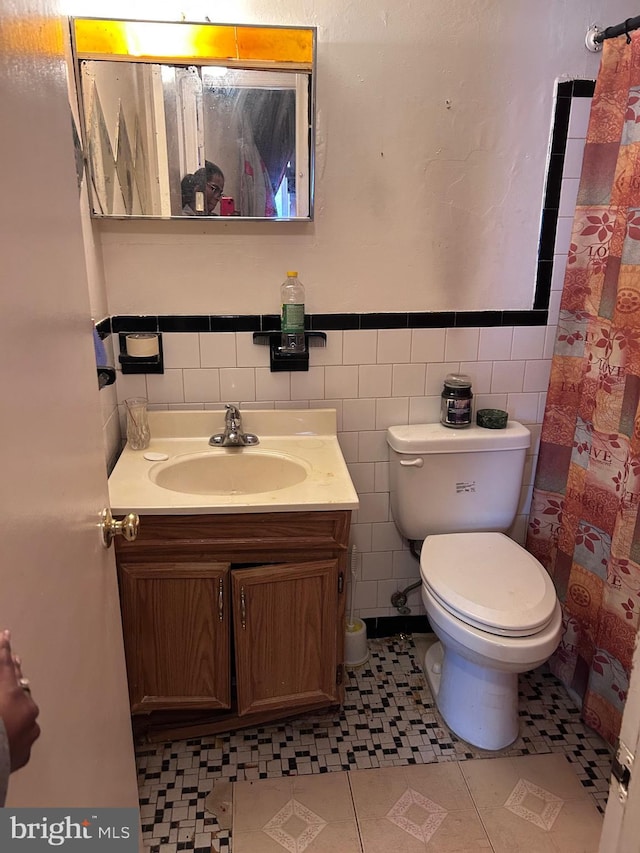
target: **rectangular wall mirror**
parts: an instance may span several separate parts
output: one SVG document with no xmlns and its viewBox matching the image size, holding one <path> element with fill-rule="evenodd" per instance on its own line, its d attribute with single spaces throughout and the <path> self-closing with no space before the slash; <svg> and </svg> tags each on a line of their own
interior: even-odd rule
<svg viewBox="0 0 640 853">
<path fill-rule="evenodd" d="M 71 34 L 87 163 L 92 215 L 99 218 L 209 219 L 313 220 L 316 28 L 310 27 L 277 27 L 70 18 Z"/>
</svg>

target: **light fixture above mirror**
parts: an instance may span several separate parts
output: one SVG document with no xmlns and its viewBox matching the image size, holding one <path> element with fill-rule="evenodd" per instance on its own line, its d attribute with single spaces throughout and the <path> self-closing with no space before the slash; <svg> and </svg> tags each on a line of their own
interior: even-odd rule
<svg viewBox="0 0 640 853">
<path fill-rule="evenodd" d="M 99 218 L 208 219 L 214 220 L 243 219 L 275 221 L 313 219 L 316 31 L 314 27 L 282 27 L 113 20 L 90 18 L 71 18 L 71 34 L 88 171 L 92 215 Z"/>
</svg>

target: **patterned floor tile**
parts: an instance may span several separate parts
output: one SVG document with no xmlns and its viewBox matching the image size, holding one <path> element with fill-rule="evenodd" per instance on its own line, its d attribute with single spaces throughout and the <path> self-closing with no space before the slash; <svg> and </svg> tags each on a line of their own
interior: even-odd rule
<svg viewBox="0 0 640 853">
<path fill-rule="evenodd" d="M 447 816 L 448 811 L 438 804 L 409 787 L 387 813 L 386 817 L 390 822 L 424 843 L 428 843 Z"/>
<path fill-rule="evenodd" d="M 551 830 L 564 804 L 563 800 L 550 792 L 524 779 L 520 779 L 504 804 L 504 808 L 547 831 Z"/>
<path fill-rule="evenodd" d="M 340 712 L 308 715 L 285 723 L 241 730 L 221 735 L 155 745 L 141 744 L 137 750 L 138 779 L 144 842 L 150 853 L 160 853 L 161 845 L 176 844 L 176 849 L 210 853 L 211 848 L 229 853 L 231 845 L 230 832 L 222 829 L 203 805 L 216 780 L 240 781 L 442 763 L 487 758 L 487 753 L 465 744 L 447 730 L 430 693 L 421 666 L 421 655 L 410 635 L 369 641 L 369 659 L 363 667 L 348 671 L 344 705 Z M 601 813 L 606 803 L 612 756 L 609 746 L 581 722 L 580 713 L 560 682 L 545 668 L 521 675 L 519 698 L 520 736 L 513 745 L 495 755 L 511 757 L 562 753 Z M 308 853 L 318 840 L 309 844 Z"/>
</svg>

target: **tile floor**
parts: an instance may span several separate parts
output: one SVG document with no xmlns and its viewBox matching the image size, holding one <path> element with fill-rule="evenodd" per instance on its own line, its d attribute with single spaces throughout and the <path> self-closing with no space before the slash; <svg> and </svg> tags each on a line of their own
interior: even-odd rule
<svg viewBox="0 0 640 853">
<path fill-rule="evenodd" d="M 405 853 L 458 850 L 531 851 L 596 851 L 613 755 L 607 744 L 581 722 L 579 712 L 563 687 L 544 667 L 520 677 L 520 738 L 506 750 L 489 754 L 457 739 L 444 726 L 429 691 L 420 665 L 427 637 L 400 637 L 369 641 L 370 661 L 349 673 L 341 712 L 309 715 L 282 723 L 191 740 L 137 747 L 141 815 L 145 848 L 153 853 L 232 851 L 231 812 L 233 817 L 233 853 L 343 853 L 376 853 L 401 848 Z M 217 817 L 206 807 L 217 794 L 228 798 Z"/>
<path fill-rule="evenodd" d="M 349 771 L 329 774 L 239 782 L 234 785 L 233 818 L 233 853 L 385 853 L 402 850 L 411 853 L 438 851 L 494 851 L 498 853 L 597 852 L 602 819 L 591 797 L 585 792 L 563 755 L 548 754 L 494 759 Z"/>
</svg>

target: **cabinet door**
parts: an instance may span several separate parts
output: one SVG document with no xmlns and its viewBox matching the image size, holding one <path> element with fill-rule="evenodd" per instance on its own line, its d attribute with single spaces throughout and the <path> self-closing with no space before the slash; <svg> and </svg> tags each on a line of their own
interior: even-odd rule
<svg viewBox="0 0 640 853">
<path fill-rule="evenodd" d="M 274 709 L 290 710 L 318 703 L 339 703 L 337 684 L 338 674 L 337 647 L 338 615 L 338 560 L 329 560 L 232 570 L 232 585 L 238 714 L 241 715 Z"/>
<path fill-rule="evenodd" d="M 229 612 L 228 576 L 229 564 L 207 562 L 124 562 L 119 565 L 120 592 L 131 709 L 134 714 L 163 709 L 222 709 L 230 707 Z"/>
</svg>

